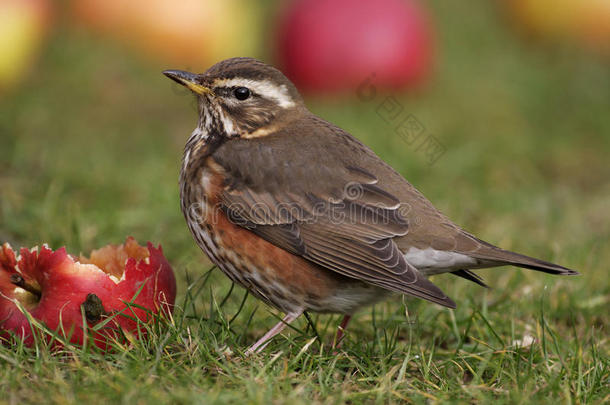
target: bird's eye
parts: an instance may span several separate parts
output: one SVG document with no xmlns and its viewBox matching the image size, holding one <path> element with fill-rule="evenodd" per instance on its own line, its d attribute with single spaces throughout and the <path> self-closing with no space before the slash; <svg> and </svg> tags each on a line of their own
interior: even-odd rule
<svg viewBox="0 0 610 405">
<path fill-rule="evenodd" d="M 249 89 L 246 87 L 237 87 L 234 91 L 234 96 L 239 100 L 243 100 L 247 99 L 250 95 L 251 94 Z"/>
</svg>

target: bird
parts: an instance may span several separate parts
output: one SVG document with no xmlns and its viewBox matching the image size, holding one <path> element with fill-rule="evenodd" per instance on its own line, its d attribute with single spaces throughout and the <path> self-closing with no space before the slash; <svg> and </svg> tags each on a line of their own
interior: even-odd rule
<svg viewBox="0 0 610 405">
<path fill-rule="evenodd" d="M 248 348 L 247 355 L 262 351 L 272 338 L 305 312 L 343 314 L 335 341 L 340 340 L 352 315 L 360 309 L 398 294 L 419 298 L 453 309 L 457 304 L 429 279 L 431 275 L 449 273 L 486 287 L 481 277 L 471 270 L 508 265 L 559 275 L 577 275 L 577 271 L 549 262 L 499 248 L 468 233 L 443 214 L 406 179 L 350 133 L 310 112 L 295 85 L 278 69 L 255 58 L 235 57 L 218 62 L 201 74 L 177 70 L 164 70 L 163 74 L 195 94 L 199 115 L 197 124 L 185 145 L 179 179 L 181 208 L 191 233 L 199 247 L 226 276 L 254 296 L 285 314 L 281 321 Z"/>
</svg>

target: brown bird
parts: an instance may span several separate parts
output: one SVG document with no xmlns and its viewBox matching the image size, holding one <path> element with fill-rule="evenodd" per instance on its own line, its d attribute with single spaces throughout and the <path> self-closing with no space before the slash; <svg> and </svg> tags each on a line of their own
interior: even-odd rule
<svg viewBox="0 0 610 405">
<path fill-rule="evenodd" d="M 217 63 L 201 75 L 175 70 L 163 71 L 165 75 L 194 92 L 198 98 L 199 120 L 185 147 L 180 178 L 181 206 L 191 232 L 199 246 L 231 280 L 247 289 L 251 294 L 286 314 L 283 320 L 249 348 L 248 353 L 262 350 L 271 338 L 305 311 L 345 314 L 337 335 L 339 339 L 351 315 L 360 308 L 386 298 L 393 293 L 402 293 L 452 308 L 457 305 L 427 278 L 432 274 L 450 273 L 486 286 L 471 269 L 511 265 L 558 275 L 576 275 L 576 271 L 548 262 L 498 248 L 466 232 L 441 213 L 415 188 L 364 144 L 347 132 L 311 113 L 294 85 L 278 69 L 251 58 L 233 58 Z"/>
</svg>

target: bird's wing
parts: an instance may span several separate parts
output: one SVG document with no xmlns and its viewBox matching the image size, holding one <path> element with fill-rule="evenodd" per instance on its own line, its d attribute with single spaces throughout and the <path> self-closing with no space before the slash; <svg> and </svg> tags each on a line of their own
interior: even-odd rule
<svg viewBox="0 0 610 405">
<path fill-rule="evenodd" d="M 328 138 L 340 139 L 351 147 L 346 150 L 343 158 L 356 165 L 379 180 L 375 185 L 389 193 L 400 201 L 400 210 L 403 217 L 409 225 L 409 231 L 405 234 L 394 237 L 394 241 L 401 252 L 408 252 L 411 248 L 426 249 L 457 253 L 475 260 L 475 264 L 468 263 L 471 268 L 481 268 L 505 265 L 511 265 L 558 275 L 578 275 L 577 271 L 546 261 L 502 249 L 480 239 L 463 230 L 433 206 L 431 202 L 390 166 L 383 161 L 371 150 L 343 130 L 318 118 L 314 125 L 322 129 L 317 132 Z M 448 272 L 460 270 L 465 263 L 455 262 L 454 267 L 442 269 Z M 318 139 L 319 143 L 325 144 L 324 139 Z M 444 266 L 445 262 L 438 265 Z"/>
<path fill-rule="evenodd" d="M 352 138 L 325 139 L 332 142 L 332 148 L 318 138 L 310 139 L 299 138 L 299 128 L 293 128 L 290 134 L 279 132 L 261 138 L 230 140 L 217 149 L 212 157 L 226 172 L 228 180 L 220 196 L 222 208 L 233 222 L 250 230 L 273 244 L 332 271 L 394 291 L 411 295 L 453 308 L 456 304 L 408 262 L 392 238 L 409 233 L 409 225 L 401 214 L 401 203 L 396 197 L 377 185 L 378 178 L 357 164 L 358 149 L 364 146 Z"/>
</svg>

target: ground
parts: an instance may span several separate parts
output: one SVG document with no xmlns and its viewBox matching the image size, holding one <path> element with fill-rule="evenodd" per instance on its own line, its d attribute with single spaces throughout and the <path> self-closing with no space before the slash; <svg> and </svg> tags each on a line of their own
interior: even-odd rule
<svg viewBox="0 0 610 405">
<path fill-rule="evenodd" d="M 44 243 L 76 253 L 123 240 L 128 235 L 162 244 L 178 276 L 179 295 L 174 319 L 165 327 L 153 330 L 151 341 L 118 348 L 113 354 L 88 353 L 71 346 L 58 356 L 43 348 L 0 347 L 0 403 L 218 403 L 229 402 L 306 404 L 311 403 L 475 402 L 518 403 L 601 403 L 610 401 L 609 343 L 608 338 L 610 291 L 607 274 L 610 257 L 610 102 L 608 62 L 575 49 L 523 41 L 489 3 L 466 9 L 461 2 L 435 2 L 440 56 L 434 77 L 421 92 L 395 98 L 405 117 L 412 115 L 444 152 L 436 160 L 395 129 L 400 123 L 384 114 L 385 97 L 333 101 L 307 98 L 312 111 L 352 132 L 398 170 L 457 223 L 478 236 L 500 246 L 578 269 L 582 276 L 563 278 L 508 267 L 479 271 L 492 288 L 488 290 L 452 276 L 433 278 L 459 305 L 455 311 L 410 298 L 398 298 L 356 314 L 343 346 L 335 355 L 329 347 L 339 316 L 312 315 L 313 329 L 304 318 L 295 323 L 294 329 L 275 339 L 262 355 L 244 358 L 241 353 L 277 321 L 279 314 L 245 294 L 211 266 L 192 240 L 180 212 L 177 181 L 182 145 L 196 122 L 193 99 L 159 73 L 162 67 L 131 56 L 128 50 L 69 29 L 58 29 L 30 81 L 0 102 L 0 239 L 18 247 Z"/>
</svg>

